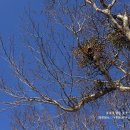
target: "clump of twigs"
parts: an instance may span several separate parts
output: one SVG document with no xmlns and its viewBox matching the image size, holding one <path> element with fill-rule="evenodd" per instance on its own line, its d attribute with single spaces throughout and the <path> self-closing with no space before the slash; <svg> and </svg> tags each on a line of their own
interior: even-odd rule
<svg viewBox="0 0 130 130">
<path fill-rule="evenodd" d="M 81 67 L 85 67 L 87 64 L 92 63 L 96 60 L 99 60 L 101 57 L 103 50 L 103 45 L 99 42 L 97 38 L 94 37 L 89 40 L 81 44 L 76 48 L 74 48 L 73 53 L 78 62 L 78 65 Z"/>
<path fill-rule="evenodd" d="M 117 30 L 113 30 L 115 31 L 108 34 L 108 39 L 115 47 L 119 49 L 123 48 L 130 49 L 130 42 L 127 37 L 123 34 L 124 33 L 120 31 L 116 29 Z"/>
</svg>

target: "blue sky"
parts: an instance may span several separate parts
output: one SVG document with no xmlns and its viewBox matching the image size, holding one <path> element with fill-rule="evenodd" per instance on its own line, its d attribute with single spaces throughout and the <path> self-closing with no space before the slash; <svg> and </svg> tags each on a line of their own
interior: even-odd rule
<svg viewBox="0 0 130 130">
<path fill-rule="evenodd" d="M 25 6 L 31 1 L 29 0 L 0 0 L 0 20 L 1 18 L 0 25 L 0 32 L 5 35 L 7 36 L 11 34 L 11 33 L 15 33 L 17 31 L 18 27 L 19 17 L 24 7 Z"/>
<path fill-rule="evenodd" d="M 20 22 L 20 18 L 22 15 L 24 11 L 24 8 L 28 6 L 33 4 L 35 6 L 38 2 L 35 0 L 32 2 L 32 0 L 0 0 L 0 35 L 1 33 L 5 40 L 7 40 L 8 39 L 10 35 L 15 34 L 15 35 L 18 34 L 19 30 L 20 30 L 19 26 Z M 12 129 L 10 127 L 10 122 L 9 117 L 11 113 L 12 112 L 7 111 L 5 112 L 0 112 L 0 130 L 8 130 Z M 0 67 L 4 66 L 2 65 L 4 64 L 0 63 Z"/>
<path fill-rule="evenodd" d="M 16 33 L 19 29 L 20 17 L 23 13 L 25 7 L 26 8 L 31 5 L 32 6 L 37 6 L 39 2 L 38 2 L 35 0 L 31 1 L 33 0 L 0 0 L 0 33 L 4 34 L 5 37 L 5 35 L 7 36 L 11 35 L 13 33 L 17 34 Z"/>
</svg>

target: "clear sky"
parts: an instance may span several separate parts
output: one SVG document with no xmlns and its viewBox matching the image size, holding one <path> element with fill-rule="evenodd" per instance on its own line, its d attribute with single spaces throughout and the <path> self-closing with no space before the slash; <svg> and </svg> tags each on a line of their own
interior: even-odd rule
<svg viewBox="0 0 130 130">
<path fill-rule="evenodd" d="M 20 13 L 22 13 L 22 11 L 24 7 L 25 6 L 31 1 L 29 0 L 0 0 L 0 20 L 1 18 L 0 23 L 0 33 L 1 33 L 7 36 L 8 35 L 12 34 L 10 33 L 15 33 L 17 31 L 18 27 L 18 25 Z"/>
</svg>

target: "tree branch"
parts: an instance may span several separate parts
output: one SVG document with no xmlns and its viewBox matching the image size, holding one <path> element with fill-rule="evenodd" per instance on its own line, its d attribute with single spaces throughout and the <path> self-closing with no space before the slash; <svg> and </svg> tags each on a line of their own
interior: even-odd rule
<svg viewBox="0 0 130 130">
<path fill-rule="evenodd" d="M 123 23 L 121 26 L 115 18 L 114 18 L 112 13 L 111 12 L 112 7 L 116 4 L 117 0 L 112 0 L 111 4 L 107 5 L 109 6 L 107 7 L 103 0 L 100 0 L 100 3 L 103 5 L 104 9 L 101 9 L 97 7 L 96 3 L 92 0 L 86 0 L 86 3 L 90 4 L 96 11 L 101 13 L 107 16 L 112 22 L 114 26 L 115 26 L 124 33 L 129 40 L 130 40 L 130 30 L 129 25 L 128 16 L 126 12 L 125 13 L 124 15 L 118 14 L 117 17 L 121 19 Z"/>
</svg>

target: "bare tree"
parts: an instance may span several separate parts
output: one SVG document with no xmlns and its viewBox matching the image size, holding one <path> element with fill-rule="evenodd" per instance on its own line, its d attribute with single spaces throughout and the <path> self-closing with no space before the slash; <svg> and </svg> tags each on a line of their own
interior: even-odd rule
<svg viewBox="0 0 130 130">
<path fill-rule="evenodd" d="M 11 125 L 13 130 L 18 130 L 16 129 L 23 130 L 27 129 L 25 130 L 33 129 L 37 130 L 42 129 L 51 130 L 49 129 L 58 130 L 69 130 L 76 129 L 80 130 L 89 129 L 93 130 L 94 129 L 102 129 L 100 130 L 108 129 L 106 126 L 106 125 L 103 120 L 99 120 L 97 119 L 98 113 L 94 112 L 91 115 L 91 117 L 89 117 L 87 111 L 86 113 L 85 109 L 81 112 L 68 113 L 64 111 L 58 110 L 57 115 L 51 115 L 49 110 L 47 109 L 41 110 L 43 111 L 39 111 L 34 107 L 30 106 L 26 108 L 24 112 L 23 109 L 21 114 L 19 111 L 15 111 L 12 118 L 12 125 Z"/>
<path fill-rule="evenodd" d="M 83 4 L 81 0 L 75 2 L 58 0 L 42 9 L 41 13 L 36 17 L 30 10 L 26 12 L 28 22 L 25 26 L 24 44 L 17 48 L 25 51 L 19 55 L 17 49 L 16 52 L 11 39 L 10 42 L 10 46 L 6 46 L 3 40 L 1 39 L 2 50 L 4 59 L 8 62 L 15 76 L 15 80 L 17 83 L 12 87 L 1 77 L 1 92 L 6 94 L 10 97 L 11 101 L 1 101 L 1 104 L 7 105 L 7 107 L 17 106 L 30 103 L 37 103 L 41 105 L 46 104 L 50 104 L 57 108 L 59 108 L 66 112 L 74 112 L 79 111 L 85 107 L 94 106 L 96 105 L 102 107 L 104 103 L 106 110 L 126 109 L 125 111 L 129 110 L 130 74 L 130 39 L 129 10 L 126 8 L 121 12 L 116 11 L 116 5 L 118 1 L 114 0 L 107 1 L 103 0 L 98 1 L 90 0 L 85 0 Z M 16 116 L 20 125 L 23 125 L 19 116 Z M 99 109 L 98 111 L 96 106 L 94 109 L 101 113 Z"/>
</svg>

